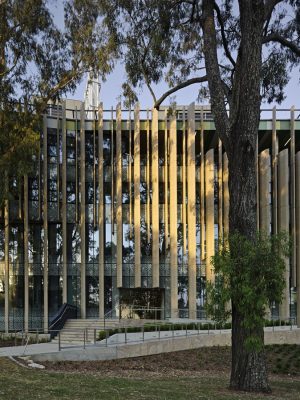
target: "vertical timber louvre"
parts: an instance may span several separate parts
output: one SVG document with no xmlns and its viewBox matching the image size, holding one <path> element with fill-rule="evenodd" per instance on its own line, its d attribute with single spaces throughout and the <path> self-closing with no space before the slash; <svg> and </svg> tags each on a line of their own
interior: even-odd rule
<svg viewBox="0 0 300 400">
<path fill-rule="evenodd" d="M 195 194 L 195 118 L 195 107 L 193 102 L 188 108 L 188 117 L 187 162 L 187 178 L 188 198 L 187 211 L 188 233 L 188 275 L 189 289 L 188 293 L 189 305 L 189 318 L 194 319 L 196 318 L 196 235 Z"/>
<path fill-rule="evenodd" d="M 117 235 L 117 287 L 122 287 L 122 247 L 123 243 L 122 220 L 122 142 L 121 119 L 121 105 L 120 102 L 117 106 L 116 121 L 116 213 Z"/>
<path fill-rule="evenodd" d="M 141 286 L 141 253 L 140 230 L 141 219 L 140 206 L 140 143 L 140 109 L 139 104 L 136 104 L 134 112 L 134 242 L 135 264 L 135 286 L 136 288 Z"/>
<path fill-rule="evenodd" d="M 104 239 L 105 241 L 104 232 L 104 200 L 103 191 L 104 187 L 103 183 L 104 179 L 103 172 L 103 165 L 104 161 L 103 156 L 103 105 L 101 102 L 98 109 L 98 153 L 99 159 L 98 168 L 99 194 L 98 215 L 99 237 L 99 318 L 104 318 L 104 254 L 105 251 L 104 246 Z"/>
<path fill-rule="evenodd" d="M 176 115 L 175 111 L 170 120 L 170 132 L 169 136 L 170 150 L 169 154 L 170 158 L 170 229 L 170 263 L 171 285 L 171 317 L 175 319 L 178 315 L 178 270 L 177 263 L 178 265 L 177 256 L 177 188 L 177 126 Z"/>
<path fill-rule="evenodd" d="M 153 109 L 152 112 L 152 178 L 152 287 L 155 288 L 159 287 L 159 186 L 158 151 L 158 113 L 157 109 Z"/>
</svg>

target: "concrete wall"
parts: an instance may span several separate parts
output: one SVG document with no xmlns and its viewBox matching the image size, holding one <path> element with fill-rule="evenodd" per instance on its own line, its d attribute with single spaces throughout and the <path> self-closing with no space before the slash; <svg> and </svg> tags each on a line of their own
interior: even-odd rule
<svg viewBox="0 0 300 400">
<path fill-rule="evenodd" d="M 231 332 L 228 332 L 204 334 L 192 336 L 170 339 L 166 339 L 158 341 L 148 341 L 135 344 L 130 344 L 113 347 L 93 347 L 85 349 L 71 350 L 64 350 L 60 352 L 35 355 L 32 356 L 32 360 L 41 362 L 46 361 L 77 361 L 100 360 L 104 360 L 136 357 L 192 349 L 204 347 L 221 346 L 231 346 Z M 300 344 L 300 329 L 293 330 L 289 330 L 265 331 L 265 345 L 278 344 Z"/>
</svg>

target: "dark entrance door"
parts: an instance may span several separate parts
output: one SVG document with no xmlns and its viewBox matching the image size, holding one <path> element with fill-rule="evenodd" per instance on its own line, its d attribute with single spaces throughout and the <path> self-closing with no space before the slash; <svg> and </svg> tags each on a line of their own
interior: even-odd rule
<svg viewBox="0 0 300 400">
<path fill-rule="evenodd" d="M 120 306 L 120 318 L 131 318 L 164 319 L 164 288 L 120 288 L 119 291 L 120 298 L 119 302 Z"/>
</svg>

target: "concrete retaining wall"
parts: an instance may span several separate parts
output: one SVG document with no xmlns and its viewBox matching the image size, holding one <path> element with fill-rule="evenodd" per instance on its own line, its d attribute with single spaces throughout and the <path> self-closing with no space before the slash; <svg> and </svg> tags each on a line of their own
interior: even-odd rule
<svg viewBox="0 0 300 400">
<path fill-rule="evenodd" d="M 231 332 L 225 333 L 220 333 L 202 334 L 193 336 L 143 342 L 132 344 L 122 345 L 114 347 L 92 347 L 84 349 L 66 349 L 60 352 L 44 354 L 33 355 L 32 359 L 39 362 L 48 361 L 67 361 L 102 360 L 136 357 L 176 351 L 192 349 L 204 347 L 221 346 L 231 346 Z M 300 328 L 295 330 L 269 331 L 265 332 L 265 344 L 300 344 Z"/>
</svg>

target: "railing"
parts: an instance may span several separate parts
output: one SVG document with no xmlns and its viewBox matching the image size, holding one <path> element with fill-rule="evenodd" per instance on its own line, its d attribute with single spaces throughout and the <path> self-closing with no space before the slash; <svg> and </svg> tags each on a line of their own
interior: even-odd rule
<svg viewBox="0 0 300 400">
<path fill-rule="evenodd" d="M 62 329 L 66 321 L 71 318 L 76 318 L 77 316 L 77 307 L 73 305 L 67 304 L 69 303 L 64 303 L 60 308 L 57 313 L 52 320 L 49 327 L 48 331 L 51 332 L 56 332 Z M 56 335 L 52 333 L 51 333 L 51 338 L 52 338 Z"/>
<path fill-rule="evenodd" d="M 70 348 L 105 347 L 113 347 L 126 344 L 132 344 L 149 341 L 173 339 L 203 335 L 230 333 L 232 328 L 231 322 L 224 325 L 219 324 L 215 322 L 192 322 L 170 323 L 165 321 L 160 323 L 152 323 L 146 322 L 139 326 L 125 325 L 114 328 L 105 327 L 65 330 L 58 332 L 58 351 Z M 291 330 L 296 329 L 294 317 L 285 320 L 271 321 L 267 321 L 267 329 L 274 332 L 277 330 Z M 74 340 L 66 339 L 68 332 L 77 332 L 76 340 Z"/>
<path fill-rule="evenodd" d="M 223 325 L 211 321 L 201 322 L 189 322 L 171 323 L 166 321 L 156 322 L 143 322 L 140 326 L 124 324 L 123 326 L 120 325 L 114 328 L 101 326 L 94 328 L 54 330 L 49 330 L 48 333 L 52 338 L 57 336 L 57 340 L 48 343 L 55 352 L 58 345 L 58 351 L 70 348 L 104 347 L 114 347 L 120 345 L 136 343 L 157 340 L 163 340 L 194 336 L 227 333 L 231 332 L 231 321 Z M 26 332 L 22 331 L 18 332 L 12 332 L 9 334 L 11 339 L 14 337 L 16 347 L 21 338 L 21 346 L 25 346 L 22 354 L 24 355 L 27 349 L 27 345 L 37 343 L 45 342 L 45 338 L 40 336 L 39 330 Z M 266 321 L 266 330 L 274 332 L 278 330 L 292 330 L 297 328 L 295 318 L 291 318 L 279 320 Z M 2 335 L 7 337 L 7 334 L 0 333 L 0 340 Z M 71 338 L 68 333 L 72 333 Z"/>
</svg>

